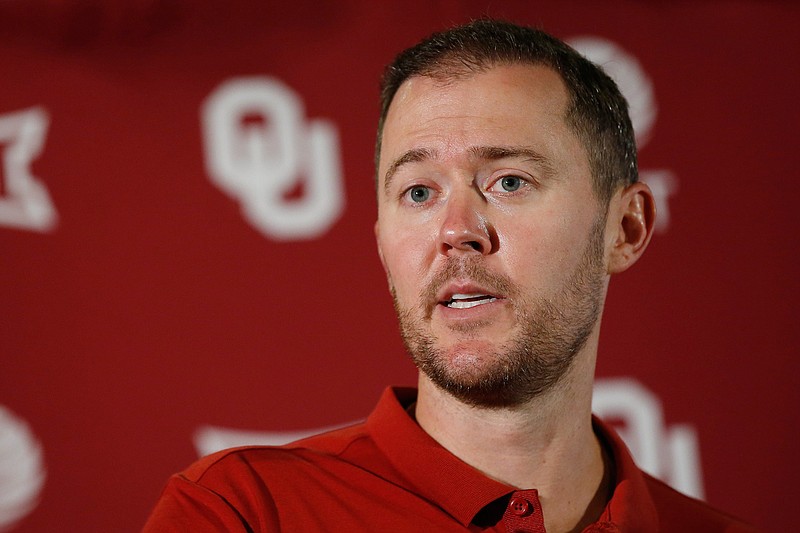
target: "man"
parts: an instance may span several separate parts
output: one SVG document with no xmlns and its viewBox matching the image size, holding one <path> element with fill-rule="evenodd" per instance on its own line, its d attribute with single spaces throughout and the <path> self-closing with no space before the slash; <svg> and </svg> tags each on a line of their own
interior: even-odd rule
<svg viewBox="0 0 800 533">
<path fill-rule="evenodd" d="M 208 456 L 170 481 L 145 530 L 242 531 L 748 531 L 739 521 L 678 493 L 639 471 L 614 431 L 591 417 L 591 396 L 601 314 L 610 275 L 626 270 L 642 255 L 652 235 L 655 210 L 652 194 L 637 178 L 636 150 L 626 104 L 614 83 L 604 73 L 561 42 L 541 32 L 501 22 L 483 20 L 436 35 L 399 55 L 384 75 L 376 157 L 378 212 L 375 234 L 406 347 L 420 370 L 418 391 L 388 389 L 366 423 L 278 448 L 250 447 Z"/>
</svg>

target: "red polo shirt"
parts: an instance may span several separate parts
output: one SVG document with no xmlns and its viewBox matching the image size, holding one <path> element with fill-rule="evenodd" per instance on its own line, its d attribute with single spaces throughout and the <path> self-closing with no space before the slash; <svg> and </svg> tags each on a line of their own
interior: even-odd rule
<svg viewBox="0 0 800 533">
<path fill-rule="evenodd" d="M 415 389 L 387 389 L 367 422 L 279 447 L 245 447 L 219 452 L 206 457 L 170 479 L 144 530 L 148 532 L 160 531 L 297 532 L 328 531 L 376 531 L 399 532 L 456 531 L 544 532 L 543 516 L 536 489 L 522 490 L 491 480 L 444 449 L 417 425 L 405 409 L 417 398 Z M 616 468 L 613 496 L 598 521 L 583 531 L 590 532 L 723 532 L 755 531 L 736 519 L 677 492 L 637 469 L 625 445 L 611 429 L 595 419 L 595 430 L 611 454 Z"/>
</svg>

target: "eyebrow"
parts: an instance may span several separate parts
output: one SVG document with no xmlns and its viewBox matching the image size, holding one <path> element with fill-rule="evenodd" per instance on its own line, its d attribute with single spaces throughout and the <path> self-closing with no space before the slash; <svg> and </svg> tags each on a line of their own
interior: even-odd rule
<svg viewBox="0 0 800 533">
<path fill-rule="evenodd" d="M 436 152 L 425 148 L 415 148 L 406 152 L 394 161 L 392 163 L 386 171 L 384 182 L 384 188 L 385 192 L 388 192 L 393 177 L 399 169 L 401 167 L 407 164 L 433 159 L 436 157 Z"/>
<path fill-rule="evenodd" d="M 479 159 L 492 161 L 507 158 L 516 158 L 537 163 L 542 169 L 544 175 L 549 176 L 555 173 L 555 169 L 552 164 L 549 158 L 537 151 L 529 147 L 521 146 L 502 147 L 486 146 L 477 146 L 469 148 L 469 152 Z"/>
<path fill-rule="evenodd" d="M 491 161 L 507 158 L 517 158 L 537 163 L 541 167 L 544 176 L 548 177 L 554 174 L 555 170 L 549 158 L 529 147 L 523 146 L 474 146 L 467 149 L 471 156 L 480 160 Z M 385 173 L 384 184 L 384 190 L 388 192 L 393 177 L 401 167 L 410 163 L 415 163 L 437 158 L 437 152 L 426 148 L 415 148 L 404 153 L 391 164 Z"/>
</svg>

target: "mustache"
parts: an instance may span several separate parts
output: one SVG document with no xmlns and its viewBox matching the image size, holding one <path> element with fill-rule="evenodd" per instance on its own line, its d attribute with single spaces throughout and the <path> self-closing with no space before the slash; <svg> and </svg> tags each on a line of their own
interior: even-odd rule
<svg viewBox="0 0 800 533">
<path fill-rule="evenodd" d="M 443 286 L 455 280 L 462 280 L 467 279 L 477 284 L 490 293 L 513 298 L 518 292 L 516 286 L 508 276 L 491 271 L 485 267 L 483 257 L 448 257 L 440 269 L 435 272 L 424 288 L 421 295 L 423 308 L 428 319 L 437 304 L 437 295 Z"/>
</svg>

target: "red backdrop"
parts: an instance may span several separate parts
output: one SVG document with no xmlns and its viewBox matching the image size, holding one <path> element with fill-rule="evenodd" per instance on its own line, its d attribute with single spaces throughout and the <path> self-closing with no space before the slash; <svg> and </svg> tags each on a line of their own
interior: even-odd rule
<svg viewBox="0 0 800 533">
<path fill-rule="evenodd" d="M 637 114 L 642 176 L 659 190 L 662 226 L 641 263 L 613 280 L 604 320 L 598 372 L 602 388 L 597 409 L 617 420 L 644 461 L 685 489 L 770 531 L 792 529 L 790 502 L 797 497 L 800 384 L 796 329 L 798 217 L 793 210 L 799 190 L 797 168 L 799 9 L 794 2 L 430 2 L 249 2 L 6 0 L 0 4 L 0 349 L 0 529 L 22 533 L 44 531 L 134 531 L 141 527 L 166 478 L 198 457 L 197 431 L 207 426 L 264 432 L 301 431 L 365 417 L 385 384 L 413 384 L 415 373 L 403 352 L 371 231 L 375 215 L 372 160 L 379 74 L 395 53 L 433 31 L 486 13 L 541 27 L 565 39 L 590 36 L 612 46 L 599 61 L 619 65 Z M 587 53 L 601 53 L 600 45 L 582 43 Z"/>
</svg>

